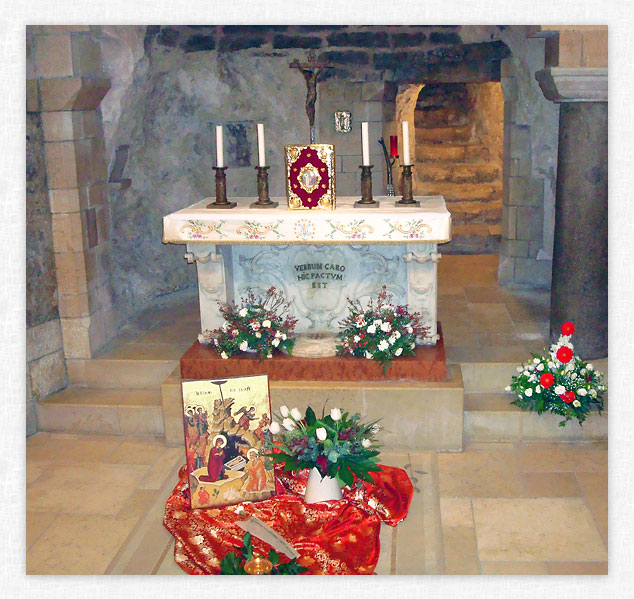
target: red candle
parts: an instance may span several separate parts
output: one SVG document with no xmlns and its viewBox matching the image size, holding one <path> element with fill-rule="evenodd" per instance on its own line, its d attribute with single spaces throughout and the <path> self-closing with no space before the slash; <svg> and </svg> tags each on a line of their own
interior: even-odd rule
<svg viewBox="0 0 634 599">
<path fill-rule="evenodd" d="M 395 135 L 391 135 L 390 138 L 390 156 L 393 157 L 397 157 L 398 155 L 398 143 L 397 136 Z"/>
</svg>

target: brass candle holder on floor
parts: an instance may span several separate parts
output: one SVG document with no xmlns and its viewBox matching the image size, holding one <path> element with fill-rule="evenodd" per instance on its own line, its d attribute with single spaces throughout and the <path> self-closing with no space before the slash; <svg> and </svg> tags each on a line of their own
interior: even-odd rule
<svg viewBox="0 0 634 599">
<path fill-rule="evenodd" d="M 267 170 L 271 166 L 257 166 L 254 168 L 258 171 L 257 178 L 258 201 L 250 204 L 250 208 L 254 209 L 261 208 L 268 209 L 278 207 L 278 202 L 271 201 L 269 196 L 268 179 L 268 174 Z"/>
<path fill-rule="evenodd" d="M 413 165 L 402 165 L 403 172 L 402 177 L 402 199 L 395 202 L 395 207 L 415 207 L 420 206 L 420 202 L 413 199 L 412 184 L 412 169 Z"/>
<path fill-rule="evenodd" d="M 358 168 L 362 168 L 361 177 L 361 200 L 354 203 L 354 208 L 378 208 L 380 203 L 373 200 L 372 191 L 372 177 L 371 170 L 374 165 L 363 165 Z"/>
<path fill-rule="evenodd" d="M 225 172 L 227 167 L 213 167 L 216 172 L 215 178 L 216 184 L 216 201 L 207 205 L 207 209 L 228 209 L 235 208 L 238 204 L 235 202 L 228 202 L 226 194 L 226 176 Z"/>
</svg>

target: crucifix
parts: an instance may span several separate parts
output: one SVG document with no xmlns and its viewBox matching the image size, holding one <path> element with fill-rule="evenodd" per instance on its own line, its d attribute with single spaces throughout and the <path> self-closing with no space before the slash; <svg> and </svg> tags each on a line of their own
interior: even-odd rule
<svg viewBox="0 0 634 599">
<path fill-rule="evenodd" d="M 315 143 L 315 129 L 314 125 L 315 117 L 315 105 L 317 97 L 317 79 L 323 70 L 329 68 L 334 68 L 330 64 L 317 62 L 314 51 L 311 50 L 308 54 L 308 63 L 300 63 L 296 58 L 289 64 L 289 68 L 297 68 L 301 72 L 305 79 L 307 88 L 306 104 L 305 105 L 309 122 L 310 140 L 311 144 Z"/>
</svg>

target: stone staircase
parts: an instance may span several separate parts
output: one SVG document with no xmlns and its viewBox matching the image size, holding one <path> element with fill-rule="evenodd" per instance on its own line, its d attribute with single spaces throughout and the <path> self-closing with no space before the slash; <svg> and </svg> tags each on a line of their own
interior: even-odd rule
<svg viewBox="0 0 634 599">
<path fill-rule="evenodd" d="M 414 175 L 414 190 L 417 195 L 443 195 L 452 216 L 452 242 L 443 245 L 443 253 L 465 254 L 484 253 L 498 253 L 500 245 L 502 206 L 502 166 L 492 161 L 488 148 L 475 137 L 473 124 L 470 117 L 468 95 L 465 87 L 436 85 L 423 88 L 425 95 L 420 97 L 415 112 L 416 146 L 416 165 Z"/>
</svg>

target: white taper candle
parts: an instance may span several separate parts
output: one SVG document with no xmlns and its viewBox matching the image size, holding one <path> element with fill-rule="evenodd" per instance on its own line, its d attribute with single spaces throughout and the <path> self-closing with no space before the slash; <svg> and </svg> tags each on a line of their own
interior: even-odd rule
<svg viewBox="0 0 634 599">
<path fill-rule="evenodd" d="M 368 123 L 369 122 L 362 122 L 361 126 L 362 136 L 362 163 L 365 167 L 370 165 L 369 148 Z"/>
<path fill-rule="evenodd" d="M 265 150 L 264 131 L 264 127 L 262 123 L 257 124 L 258 143 L 259 165 L 260 167 L 264 167 L 266 165 L 265 160 Z"/>
<path fill-rule="evenodd" d="M 411 164 L 410 160 L 409 143 L 409 130 L 407 121 L 402 121 L 402 138 L 403 156 L 403 160 L 402 164 L 407 165 Z"/>
<path fill-rule="evenodd" d="M 223 142 L 223 129 L 221 125 L 216 125 L 216 153 L 217 155 L 216 166 L 220 168 L 224 167 Z"/>
</svg>

